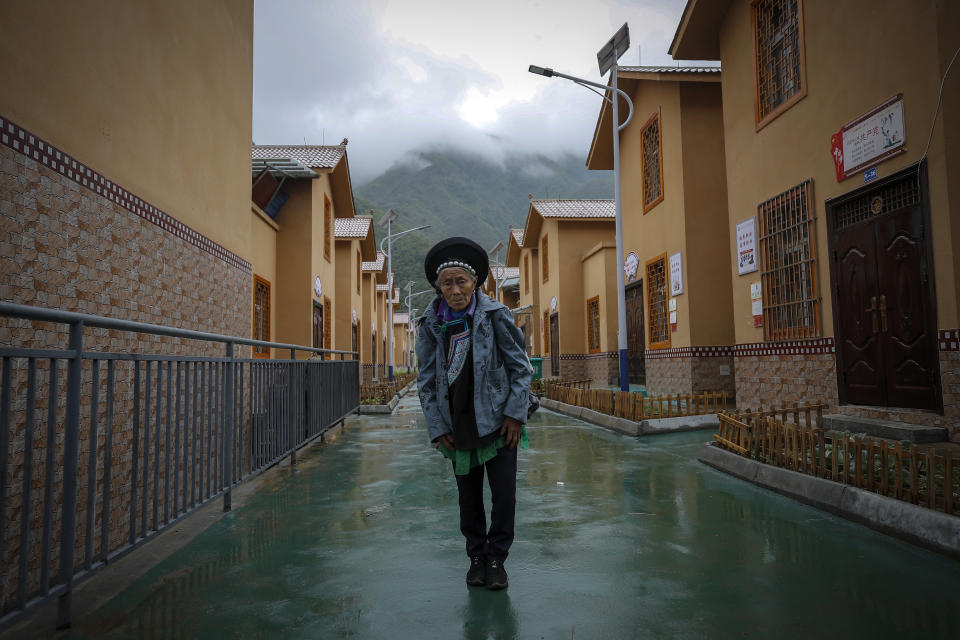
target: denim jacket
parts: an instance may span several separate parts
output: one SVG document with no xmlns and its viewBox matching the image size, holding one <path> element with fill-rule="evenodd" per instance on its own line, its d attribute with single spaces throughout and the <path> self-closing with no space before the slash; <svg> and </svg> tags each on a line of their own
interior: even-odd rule
<svg viewBox="0 0 960 640">
<path fill-rule="evenodd" d="M 531 374 L 521 331 L 515 324 L 508 308 L 477 291 L 477 303 L 474 315 L 472 335 L 474 386 L 474 410 L 480 438 L 502 428 L 505 415 L 523 423 L 527 420 L 528 397 Z M 441 297 L 437 295 L 419 319 L 416 347 L 419 368 L 418 379 L 418 392 L 427 423 L 430 440 L 434 441 L 446 433 L 452 433 L 452 421 L 449 408 L 446 358 L 437 312 Z"/>
</svg>

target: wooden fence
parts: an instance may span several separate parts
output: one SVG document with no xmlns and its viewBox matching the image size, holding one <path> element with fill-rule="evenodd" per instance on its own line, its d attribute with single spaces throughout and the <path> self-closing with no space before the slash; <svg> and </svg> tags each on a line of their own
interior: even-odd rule
<svg viewBox="0 0 960 640">
<path fill-rule="evenodd" d="M 934 445 L 917 446 L 840 432 L 828 431 L 821 426 L 822 410 L 814 405 L 786 410 L 789 415 L 806 416 L 805 424 L 791 423 L 775 415 L 719 413 L 720 425 L 714 438 L 718 445 L 746 457 L 776 466 L 856 487 L 953 515 L 960 515 L 960 454 L 947 450 L 937 450 Z M 815 428 L 809 420 L 812 416 L 819 418 Z"/>
<path fill-rule="evenodd" d="M 546 382 L 544 393 L 545 397 L 560 402 L 585 408 L 634 421 L 658 418 L 676 417 L 717 413 L 726 407 L 727 392 L 714 392 L 692 395 L 672 395 L 652 397 L 645 397 L 638 393 L 601 389 L 585 389 L 560 383 Z"/>
<path fill-rule="evenodd" d="M 410 372 L 400 375 L 395 375 L 393 382 L 383 382 L 360 385 L 360 400 L 361 404 L 386 404 L 401 390 L 412 381 L 416 379 L 416 372 Z"/>
</svg>

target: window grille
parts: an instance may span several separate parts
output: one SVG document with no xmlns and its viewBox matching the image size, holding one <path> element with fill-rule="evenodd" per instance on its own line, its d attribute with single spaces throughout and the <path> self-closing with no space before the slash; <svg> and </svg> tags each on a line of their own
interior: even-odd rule
<svg viewBox="0 0 960 640">
<path fill-rule="evenodd" d="M 671 343 L 668 313 L 667 294 L 668 288 L 666 264 L 666 253 L 646 262 L 648 324 L 648 349 L 655 349 L 669 348 Z"/>
<path fill-rule="evenodd" d="M 270 333 L 271 329 L 270 322 L 270 283 L 259 276 L 254 275 L 254 313 L 253 340 L 271 341 Z M 261 358 L 269 358 L 270 351 L 268 347 L 255 346 L 253 350 L 254 357 Z"/>
<path fill-rule="evenodd" d="M 543 341 L 543 354 L 550 354 L 550 337 L 549 316 L 548 312 L 543 312 L 543 321 L 542 325 Z"/>
<path fill-rule="evenodd" d="M 600 352 L 600 329 L 599 306 L 599 296 L 595 296 L 587 301 L 586 305 L 587 309 L 587 319 L 588 351 L 592 353 Z"/>
<path fill-rule="evenodd" d="M 838 231 L 868 219 L 920 203 L 920 195 L 919 186 L 916 174 L 910 174 L 902 179 L 875 191 L 844 202 L 834 207 L 834 228 Z"/>
<path fill-rule="evenodd" d="M 805 65 L 801 0 L 755 0 L 752 6 L 752 18 L 755 37 L 755 82 L 756 122 L 759 129 L 806 94 Z"/>
<path fill-rule="evenodd" d="M 648 121 L 642 130 L 643 170 L 643 192 L 644 214 L 663 200 L 662 159 L 662 149 L 660 125 L 660 114 L 658 110 Z"/>
<path fill-rule="evenodd" d="M 542 278 L 542 282 L 547 282 L 549 278 L 548 240 L 548 236 L 544 235 L 541 241 L 541 258 Z"/>
<path fill-rule="evenodd" d="M 331 202 L 325 193 L 324 195 L 324 227 L 323 231 L 324 235 L 323 244 L 323 248 L 324 258 L 329 262 L 331 258 L 331 243 L 333 222 L 332 217 Z"/>
<path fill-rule="evenodd" d="M 758 205 L 760 264 L 762 288 L 764 334 L 765 341 L 785 341 L 820 337 L 819 306 L 815 267 L 814 220 L 810 206 L 812 182 L 809 180 Z"/>
</svg>

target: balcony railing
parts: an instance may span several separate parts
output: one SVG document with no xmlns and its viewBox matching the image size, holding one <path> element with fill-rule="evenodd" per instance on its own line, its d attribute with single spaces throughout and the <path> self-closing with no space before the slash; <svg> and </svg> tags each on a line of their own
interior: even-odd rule
<svg viewBox="0 0 960 640">
<path fill-rule="evenodd" d="M 0 358 L 0 627 L 7 628 L 35 606 L 58 597 L 57 627 L 69 626 L 72 586 L 222 495 L 224 511 L 231 508 L 231 487 L 259 473 L 288 455 L 296 463 L 296 450 L 334 426 L 359 406 L 359 365 L 355 353 L 260 341 L 0 302 L 0 318 L 4 322 Z M 289 360 L 238 358 L 238 349 L 259 345 L 289 352 Z M 297 359 L 298 352 L 322 354 L 323 359 Z"/>
</svg>

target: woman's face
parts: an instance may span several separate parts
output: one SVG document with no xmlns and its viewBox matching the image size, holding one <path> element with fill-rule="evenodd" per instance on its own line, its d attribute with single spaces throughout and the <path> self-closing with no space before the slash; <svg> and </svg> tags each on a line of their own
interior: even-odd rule
<svg viewBox="0 0 960 640">
<path fill-rule="evenodd" d="M 437 279 L 437 285 L 440 289 L 441 294 L 449 307 L 455 311 L 460 311 L 466 308 L 469 304 L 475 289 L 476 280 L 470 273 L 463 269 L 454 267 L 442 270 Z"/>
</svg>

